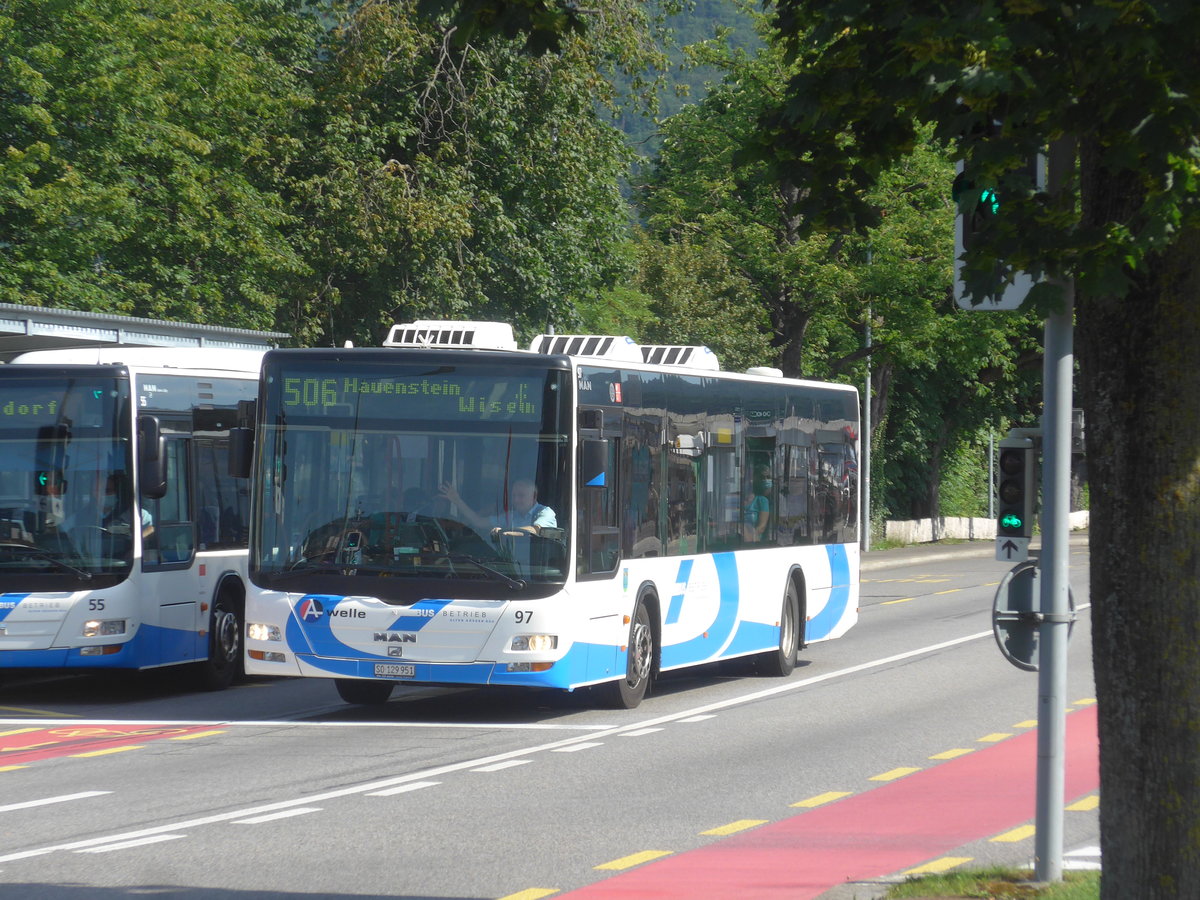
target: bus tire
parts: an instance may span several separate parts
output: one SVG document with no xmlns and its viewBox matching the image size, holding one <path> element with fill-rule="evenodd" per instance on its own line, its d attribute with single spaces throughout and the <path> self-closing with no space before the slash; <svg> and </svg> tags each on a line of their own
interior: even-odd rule
<svg viewBox="0 0 1200 900">
<path fill-rule="evenodd" d="M 618 709 L 632 709 L 637 707 L 647 693 L 652 677 L 655 652 L 655 645 L 649 610 L 645 602 L 639 599 L 630 623 L 630 630 L 628 639 L 627 668 L 625 676 L 599 686 L 600 698 L 606 707 Z"/>
<path fill-rule="evenodd" d="M 227 689 L 243 670 L 242 649 L 243 620 L 242 606 L 234 590 L 224 586 L 218 592 L 211 611 L 209 623 L 208 657 L 199 664 L 199 678 L 201 689 L 215 691 Z"/>
<path fill-rule="evenodd" d="M 381 705 L 388 702 L 395 684 L 389 681 L 362 679 L 335 679 L 335 685 L 338 693 L 342 700 L 349 704 L 372 706 Z"/>
<path fill-rule="evenodd" d="M 778 648 L 759 657 L 759 669 L 765 676 L 786 677 L 794 671 L 800 643 L 799 637 L 801 628 L 799 590 L 794 579 L 789 576 L 782 603 L 780 617 L 780 638 Z"/>
</svg>

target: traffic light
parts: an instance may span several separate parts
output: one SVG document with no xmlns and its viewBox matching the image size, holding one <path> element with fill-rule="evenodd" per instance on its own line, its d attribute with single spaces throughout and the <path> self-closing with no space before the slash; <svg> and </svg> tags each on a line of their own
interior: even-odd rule
<svg viewBox="0 0 1200 900">
<path fill-rule="evenodd" d="M 999 467 L 997 537 L 1032 538 L 1037 492 L 1036 463 L 1036 450 L 1030 438 L 1006 438 L 1000 442 Z"/>
<path fill-rule="evenodd" d="M 954 294 L 957 305 L 964 309 L 1018 310 L 1035 283 L 1031 276 L 1022 271 L 1013 272 L 1011 266 L 1001 258 L 993 259 L 990 280 L 991 289 L 982 297 L 968 293 L 964 272 L 965 254 L 975 249 L 1004 212 L 1006 191 L 1017 190 L 1042 190 L 1045 184 L 1044 171 L 1045 156 L 1039 153 L 1031 156 L 1021 165 L 998 178 L 984 182 L 967 178 L 963 161 L 958 162 L 951 195 L 956 206 L 954 264 Z"/>
<path fill-rule="evenodd" d="M 957 249 L 959 254 L 972 249 L 981 233 L 988 229 L 1000 210 L 1000 198 L 995 186 L 979 186 L 966 178 L 961 169 L 956 176 L 952 188 L 952 197 L 958 210 L 959 220 L 956 224 L 956 233 L 959 239 Z"/>
</svg>

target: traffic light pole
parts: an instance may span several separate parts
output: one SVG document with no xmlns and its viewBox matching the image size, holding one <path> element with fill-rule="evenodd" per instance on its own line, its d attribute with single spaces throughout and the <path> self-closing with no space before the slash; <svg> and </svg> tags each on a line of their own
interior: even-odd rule
<svg viewBox="0 0 1200 900">
<path fill-rule="evenodd" d="M 1073 371 L 1073 322 L 1074 286 L 1071 280 L 1061 280 L 1063 306 L 1046 319 L 1044 357 L 1042 553 L 1039 560 L 1040 578 L 1040 610 L 1038 688 L 1038 753 L 1035 834 L 1035 879 L 1043 883 L 1063 880 L 1063 830 L 1065 775 L 1065 732 L 1067 649 L 1072 617 L 1068 581 L 1071 426 Z M 1060 142 L 1051 148 L 1048 187 L 1052 193 L 1063 185 L 1064 168 L 1072 163 L 1070 146 Z"/>
</svg>

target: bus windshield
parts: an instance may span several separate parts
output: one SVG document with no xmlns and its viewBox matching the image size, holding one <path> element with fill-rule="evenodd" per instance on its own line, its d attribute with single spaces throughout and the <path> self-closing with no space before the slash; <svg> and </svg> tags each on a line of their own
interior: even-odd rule
<svg viewBox="0 0 1200 900">
<path fill-rule="evenodd" d="M 392 358 L 267 357 L 259 446 L 261 477 L 257 485 L 261 524 L 251 556 L 252 575 L 259 584 L 285 590 L 321 590 L 320 575 L 371 580 L 359 589 L 391 602 L 408 603 L 450 587 L 427 582 L 454 580 L 453 596 L 510 595 L 531 585 L 563 582 L 569 557 L 565 525 L 570 519 L 567 371 L 529 365 L 433 364 L 421 356 L 385 351 Z"/>
<path fill-rule="evenodd" d="M 129 380 L 115 375 L 75 374 L 62 371 L 33 373 L 21 366 L 0 367 L 0 571 L 8 591 L 70 589 L 111 585 L 126 577 L 132 568 L 133 544 L 128 523 L 122 528 L 117 519 L 133 508 L 128 404 Z"/>
</svg>

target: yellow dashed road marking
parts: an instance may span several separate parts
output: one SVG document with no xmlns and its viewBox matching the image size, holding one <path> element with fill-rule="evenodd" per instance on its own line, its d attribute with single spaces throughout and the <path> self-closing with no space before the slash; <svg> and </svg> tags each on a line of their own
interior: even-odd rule
<svg viewBox="0 0 1200 900">
<path fill-rule="evenodd" d="M 670 855 L 673 851 L 648 850 L 626 856 L 594 867 L 598 870 L 622 870 L 634 867 L 641 864 Z"/>
<path fill-rule="evenodd" d="M 32 709 L 13 707 L 6 707 L 0 706 L 0 713 L 9 713 L 40 717 L 53 718 L 80 718 L 81 716 L 77 714 L 72 714 L 46 710 Z"/>
<path fill-rule="evenodd" d="M 1011 733 L 992 733 L 977 739 L 978 742 L 999 742 L 1012 736 Z"/>
<path fill-rule="evenodd" d="M 143 749 L 145 745 L 129 745 L 70 755 L 74 758 L 87 758 L 113 754 L 138 749 Z"/>
<path fill-rule="evenodd" d="M 805 808 L 813 808 L 828 803 L 846 796 L 850 796 L 851 792 L 837 791 L 831 791 L 817 795 L 813 797 L 791 804 L 792 807 Z"/>
<path fill-rule="evenodd" d="M 1013 728 L 1020 728 L 1025 729 L 1029 728 L 1036 727 L 1037 723 L 1036 719 L 1030 719 L 1014 724 Z"/>
<path fill-rule="evenodd" d="M 768 820 L 748 819 L 743 819 L 721 826 L 701 832 L 702 835 L 722 836 L 732 834 L 765 824 Z"/>
<path fill-rule="evenodd" d="M 901 874 L 908 875 L 931 874 L 943 873 L 951 869 L 971 861 L 974 858 L 952 857 L 944 857 L 930 862 L 923 865 L 906 871 Z"/>
<path fill-rule="evenodd" d="M 27 767 L 23 765 L 11 765 L 9 766 L 0 766 L 0 772 L 16 771 Z"/>
<path fill-rule="evenodd" d="M 560 892 L 560 889 L 531 888 L 499 898 L 499 900 L 540 900 L 544 898 Z"/>
<path fill-rule="evenodd" d="M 0 737 L 12 736 L 41 730 L 43 730 L 35 727 L 31 727 L 27 728 L 21 728 L 0 732 Z"/>
<path fill-rule="evenodd" d="M 954 748 L 928 757 L 935 760 L 944 760 L 951 759 L 965 755 L 974 752 L 973 749 L 965 748 Z"/>
<path fill-rule="evenodd" d="M 1085 698 L 1075 701 L 1073 705 L 1082 706 L 1086 706 L 1093 705 L 1097 702 L 1095 698 Z"/>
<path fill-rule="evenodd" d="M 901 767 L 873 776 L 868 780 L 877 781 L 889 781 L 898 779 L 921 770 L 916 767 Z"/>
<path fill-rule="evenodd" d="M 228 733 L 224 730 L 212 730 L 173 737 L 168 739 L 175 741 L 184 741 Z"/>
<path fill-rule="evenodd" d="M 963 589 L 957 588 L 955 589 L 951 589 L 935 592 L 934 593 L 935 596 L 939 595 L 943 595 L 958 592 Z"/>
<path fill-rule="evenodd" d="M 1100 799 L 1098 795 L 1090 795 L 1064 808 L 1069 811 L 1089 811 L 1098 808 Z"/>
<path fill-rule="evenodd" d="M 1035 827 L 1032 825 L 1025 825 L 996 836 L 990 839 L 991 842 L 1015 843 L 1027 839 L 1035 834 Z"/>
</svg>

